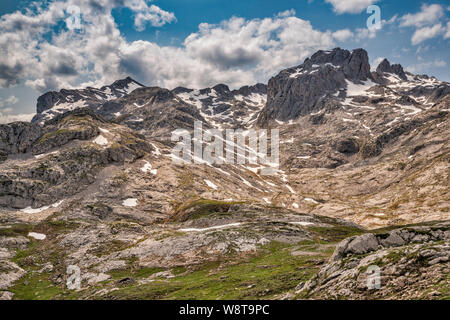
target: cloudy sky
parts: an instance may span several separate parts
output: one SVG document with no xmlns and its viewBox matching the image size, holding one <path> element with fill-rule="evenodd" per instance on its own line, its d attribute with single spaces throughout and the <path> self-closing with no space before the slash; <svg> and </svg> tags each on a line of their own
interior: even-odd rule
<svg viewBox="0 0 450 320">
<path fill-rule="evenodd" d="M 361 47 L 368 50 L 373 67 L 384 57 L 395 63 L 401 63 L 408 71 L 433 75 L 442 80 L 450 81 L 450 2 L 446 0 L 426 1 L 404 0 L 66 0 L 31 1 L 27 0 L 9 0 L 0 2 L 0 123 L 18 120 L 29 120 L 35 111 L 36 100 L 39 95 L 51 90 L 109 84 L 115 80 L 130 76 L 146 85 L 173 88 L 177 86 L 201 88 L 224 82 L 234 89 L 243 85 L 264 82 L 284 68 L 297 65 L 317 50 L 338 47 L 352 49 Z M 381 30 L 367 29 L 367 7 L 374 4 L 381 8 Z"/>
</svg>

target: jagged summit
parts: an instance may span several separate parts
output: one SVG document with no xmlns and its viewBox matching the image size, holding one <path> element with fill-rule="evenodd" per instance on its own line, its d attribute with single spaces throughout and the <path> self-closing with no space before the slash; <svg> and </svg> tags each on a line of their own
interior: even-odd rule
<svg viewBox="0 0 450 320">
<path fill-rule="evenodd" d="M 88 107 L 94 110 L 107 101 L 113 100 L 129 94 L 136 89 L 146 87 L 128 76 L 127 78 L 116 81 L 110 85 L 99 88 L 88 87 L 84 89 L 70 89 L 72 90 L 63 89 L 58 92 L 54 91 L 48 92 L 40 96 L 37 101 L 37 115 L 33 118 L 32 122 L 40 122 L 47 121 L 51 119 L 56 115 L 66 111 L 75 109 L 81 107 Z"/>
<path fill-rule="evenodd" d="M 425 102 L 429 105 L 441 98 L 449 91 L 449 85 L 434 78 L 415 76 L 406 72 L 400 64 L 392 64 L 386 59 L 382 60 L 376 71 L 371 73 L 368 54 L 364 49 L 357 49 L 350 51 L 338 48 L 328 51 L 319 50 L 299 66 L 283 70 L 276 76 L 269 80 L 268 88 L 267 105 L 261 113 L 258 122 L 259 126 L 266 126 L 272 121 L 291 121 L 305 115 L 340 106 L 344 107 L 350 103 L 349 97 L 361 96 L 360 100 L 364 104 L 370 98 L 377 97 L 386 101 L 400 99 L 405 95 L 411 96 L 419 102 Z M 378 93 L 369 91 L 377 86 L 385 87 L 377 89 Z"/>
<path fill-rule="evenodd" d="M 355 80 L 360 80 L 364 81 L 368 79 L 372 79 L 368 55 L 367 51 L 363 49 L 356 49 L 351 52 L 347 50 L 339 48 L 336 48 L 330 51 L 326 51 L 320 50 L 311 56 L 311 58 L 307 58 L 301 67 L 309 69 L 316 65 L 325 65 L 329 64 L 336 67 L 337 66 L 341 67 L 346 77 Z"/>
<path fill-rule="evenodd" d="M 131 92 L 130 85 L 131 87 L 136 86 L 145 87 L 144 85 L 136 81 L 130 77 L 129 76 L 124 79 L 121 79 L 116 81 L 110 85 L 109 86 L 105 86 L 100 89 L 102 91 L 106 90 L 108 87 L 111 88 L 113 88 L 117 90 L 125 90 L 129 93 Z"/>
<path fill-rule="evenodd" d="M 397 75 L 403 80 L 407 80 L 407 77 L 403 68 L 400 64 L 395 64 L 391 65 L 389 61 L 385 58 L 379 65 L 376 70 L 377 74 L 383 75 L 383 73 L 392 73 Z"/>
<path fill-rule="evenodd" d="M 370 71 L 370 67 L 368 55 L 366 51 L 362 49 L 358 49 L 351 51 L 336 48 L 330 51 L 319 51 L 306 60 L 302 65 L 284 70 L 274 77 L 269 80 L 268 91 L 267 104 L 258 121 L 258 125 L 265 125 L 268 121 L 276 119 L 282 121 L 291 120 L 314 111 L 321 110 L 326 102 L 326 97 L 331 95 L 344 96 L 348 83 L 363 84 L 368 81 L 373 81 L 373 77 Z"/>
</svg>

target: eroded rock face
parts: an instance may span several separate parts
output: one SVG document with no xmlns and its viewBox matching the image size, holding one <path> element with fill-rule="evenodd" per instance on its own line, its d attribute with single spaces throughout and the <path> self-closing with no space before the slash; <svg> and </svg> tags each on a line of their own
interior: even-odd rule
<svg viewBox="0 0 450 320">
<path fill-rule="evenodd" d="M 376 70 L 376 71 L 379 75 L 383 76 L 384 73 L 392 73 L 397 75 L 402 79 L 407 81 L 407 77 L 402 66 L 400 64 L 396 64 L 392 65 L 390 63 L 387 59 L 384 59 L 379 65 Z"/>
<path fill-rule="evenodd" d="M 358 49 L 351 52 L 337 48 L 332 51 L 319 51 L 301 65 L 295 68 L 287 69 L 269 80 L 268 90 L 267 104 L 258 121 L 258 125 L 266 125 L 269 120 L 276 119 L 282 121 L 294 119 L 301 115 L 304 115 L 324 108 L 327 96 L 335 94 L 339 95 L 340 91 L 347 87 L 347 81 L 359 83 L 363 81 L 373 80 L 370 70 L 368 55 L 366 51 L 362 49 Z"/>
<path fill-rule="evenodd" d="M 14 123 L 0 125 L 0 160 L 5 158 L 8 154 L 12 154 L 23 153 L 28 152 L 31 148 L 33 144 L 42 134 L 42 130 L 40 126 L 36 124 L 23 122 L 12 122 Z"/>
<path fill-rule="evenodd" d="M 12 164 L 4 166 L 0 175 L 0 205 L 21 209 L 29 206 L 38 207 L 55 203 L 59 199 L 75 194 L 94 181 L 99 170 L 103 167 L 112 163 L 132 162 L 155 149 L 142 136 L 124 128 L 119 129 L 116 134 L 112 134 L 107 130 L 101 134 L 99 127 L 105 124 L 104 120 L 84 109 L 78 109 L 67 113 L 52 120 L 45 128 L 46 133 L 34 144 L 31 151 L 38 156 L 32 158 L 26 166 L 16 167 Z M 66 150 L 61 148 L 70 142 L 74 144 Z M 51 153 L 45 153 L 53 149 L 57 149 Z M 102 139 L 96 140 L 99 136 Z"/>
</svg>

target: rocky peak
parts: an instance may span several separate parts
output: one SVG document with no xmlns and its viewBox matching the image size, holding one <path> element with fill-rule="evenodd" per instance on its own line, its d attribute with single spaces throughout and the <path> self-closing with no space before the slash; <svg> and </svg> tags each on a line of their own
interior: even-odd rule
<svg viewBox="0 0 450 320">
<path fill-rule="evenodd" d="M 407 78 L 403 68 L 400 64 L 396 64 L 392 65 L 390 63 L 387 59 L 384 59 L 379 65 L 376 70 L 377 74 L 381 75 L 382 77 L 383 73 L 392 73 L 398 75 L 401 79 L 406 80 L 407 80 Z"/>
<path fill-rule="evenodd" d="M 315 110 L 323 109 L 333 96 L 338 96 L 345 93 L 349 82 L 358 85 L 362 85 L 366 82 L 374 79 L 370 71 L 370 67 L 368 53 L 362 49 L 356 49 L 351 52 L 340 48 L 336 48 L 331 51 L 319 51 L 313 55 L 300 66 L 281 71 L 277 76 L 270 79 L 267 91 L 267 104 L 259 119 L 258 124 L 262 126 L 266 125 L 267 121 L 276 119 L 282 121 L 291 120 Z"/>
<path fill-rule="evenodd" d="M 389 73 L 387 72 L 392 72 L 391 65 L 389 61 L 385 58 L 378 66 L 376 70 L 377 73 L 385 73 L 383 72 Z"/>
<path fill-rule="evenodd" d="M 368 79 L 372 79 L 368 55 L 367 51 L 363 49 L 356 49 L 351 52 L 340 48 L 336 48 L 331 51 L 325 51 L 321 50 L 312 55 L 311 58 L 306 59 L 303 65 L 304 68 L 310 69 L 322 65 L 330 64 L 336 67 L 341 67 L 346 77 L 356 81 L 364 81 Z"/>
<path fill-rule="evenodd" d="M 326 51 L 320 50 L 314 54 L 309 58 L 305 60 L 305 64 L 309 61 L 314 64 L 320 64 L 331 63 L 335 65 L 342 65 L 346 59 L 350 56 L 350 52 L 348 50 L 344 50 L 340 48 L 336 48 L 331 51 Z"/>
<path fill-rule="evenodd" d="M 116 81 L 110 85 L 108 86 L 104 86 L 99 90 L 104 91 L 108 88 L 114 89 L 117 90 L 125 90 L 129 88 L 130 86 L 135 87 L 145 87 L 145 86 L 131 78 L 132 77 L 126 77 L 125 79 L 121 79 Z"/>
<path fill-rule="evenodd" d="M 240 88 L 240 89 L 233 91 L 234 92 L 241 95 L 246 96 L 247 96 L 253 93 L 264 95 L 268 94 L 267 93 L 267 85 L 260 83 L 257 84 L 252 86 L 245 86 Z"/>
<path fill-rule="evenodd" d="M 219 84 L 213 87 L 213 88 L 217 93 L 221 95 L 228 94 L 230 91 L 229 87 L 227 85 L 223 84 Z"/>
<path fill-rule="evenodd" d="M 82 107 L 87 107 L 96 110 L 105 102 L 120 98 L 129 94 L 135 90 L 141 88 L 145 88 L 145 86 L 129 77 L 115 81 L 110 85 L 99 88 L 88 87 L 84 89 L 61 89 L 59 92 L 53 91 L 46 93 L 39 97 L 37 101 L 37 115 L 33 118 L 32 122 L 40 122 L 47 121 L 51 119 L 56 115 L 67 111 Z"/>
<path fill-rule="evenodd" d="M 369 59 L 367 51 L 363 49 L 355 49 L 351 54 L 344 62 L 343 69 L 344 73 L 348 78 L 353 79 L 360 80 L 364 80 L 372 79 L 370 68 Z"/>
</svg>

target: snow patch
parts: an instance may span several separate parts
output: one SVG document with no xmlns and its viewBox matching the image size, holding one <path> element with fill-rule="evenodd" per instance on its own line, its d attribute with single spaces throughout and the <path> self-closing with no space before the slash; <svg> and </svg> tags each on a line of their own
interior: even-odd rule
<svg viewBox="0 0 450 320">
<path fill-rule="evenodd" d="M 208 186 L 209 187 L 215 190 L 219 189 L 218 188 L 214 183 L 209 180 L 205 179 L 204 180 L 205 182 Z"/>
<path fill-rule="evenodd" d="M 108 144 L 108 140 L 104 137 L 101 135 L 100 135 L 93 141 L 97 144 L 103 146 Z"/>
<path fill-rule="evenodd" d="M 56 208 L 60 205 L 62 204 L 63 200 L 60 201 L 48 206 L 44 206 L 40 208 L 36 208 L 28 207 L 21 210 L 23 212 L 28 214 L 32 214 L 39 213 L 43 211 L 47 210 L 50 208 Z"/>
<path fill-rule="evenodd" d="M 234 223 L 225 225 L 211 227 L 205 228 L 191 228 L 179 229 L 179 231 L 184 232 L 203 232 L 213 230 L 224 229 L 239 226 L 243 224 L 241 223 Z"/>
<path fill-rule="evenodd" d="M 320 203 L 315 200 L 311 198 L 305 198 L 304 201 L 310 202 L 316 204 L 317 204 Z"/>
<path fill-rule="evenodd" d="M 59 151 L 55 151 L 53 152 L 47 153 L 34 156 L 35 159 L 39 159 L 47 156 L 52 154 L 56 154 L 60 152 Z"/>
<path fill-rule="evenodd" d="M 46 239 L 46 235 L 44 234 L 32 232 L 31 232 L 27 234 L 29 235 L 28 236 L 38 240 L 42 240 Z"/>
<path fill-rule="evenodd" d="M 140 170 L 145 173 L 149 172 L 154 175 L 158 174 L 157 173 L 157 169 L 152 169 L 152 165 L 147 161 L 146 160 L 144 165 Z"/>
<path fill-rule="evenodd" d="M 292 194 L 296 194 L 294 190 L 288 185 L 285 185 L 285 186 Z"/>
<path fill-rule="evenodd" d="M 347 84 L 347 96 L 355 96 L 364 95 L 368 89 L 372 88 L 371 87 L 377 85 L 370 80 L 364 81 L 363 80 L 363 84 L 356 84 L 350 81 L 346 80 Z"/>
<path fill-rule="evenodd" d="M 124 200 L 122 203 L 123 206 L 130 207 L 136 207 L 137 205 L 137 199 L 135 198 L 131 198 Z"/>
<path fill-rule="evenodd" d="M 308 222 L 288 222 L 291 224 L 303 226 L 307 226 L 314 225 L 314 223 Z"/>
</svg>

